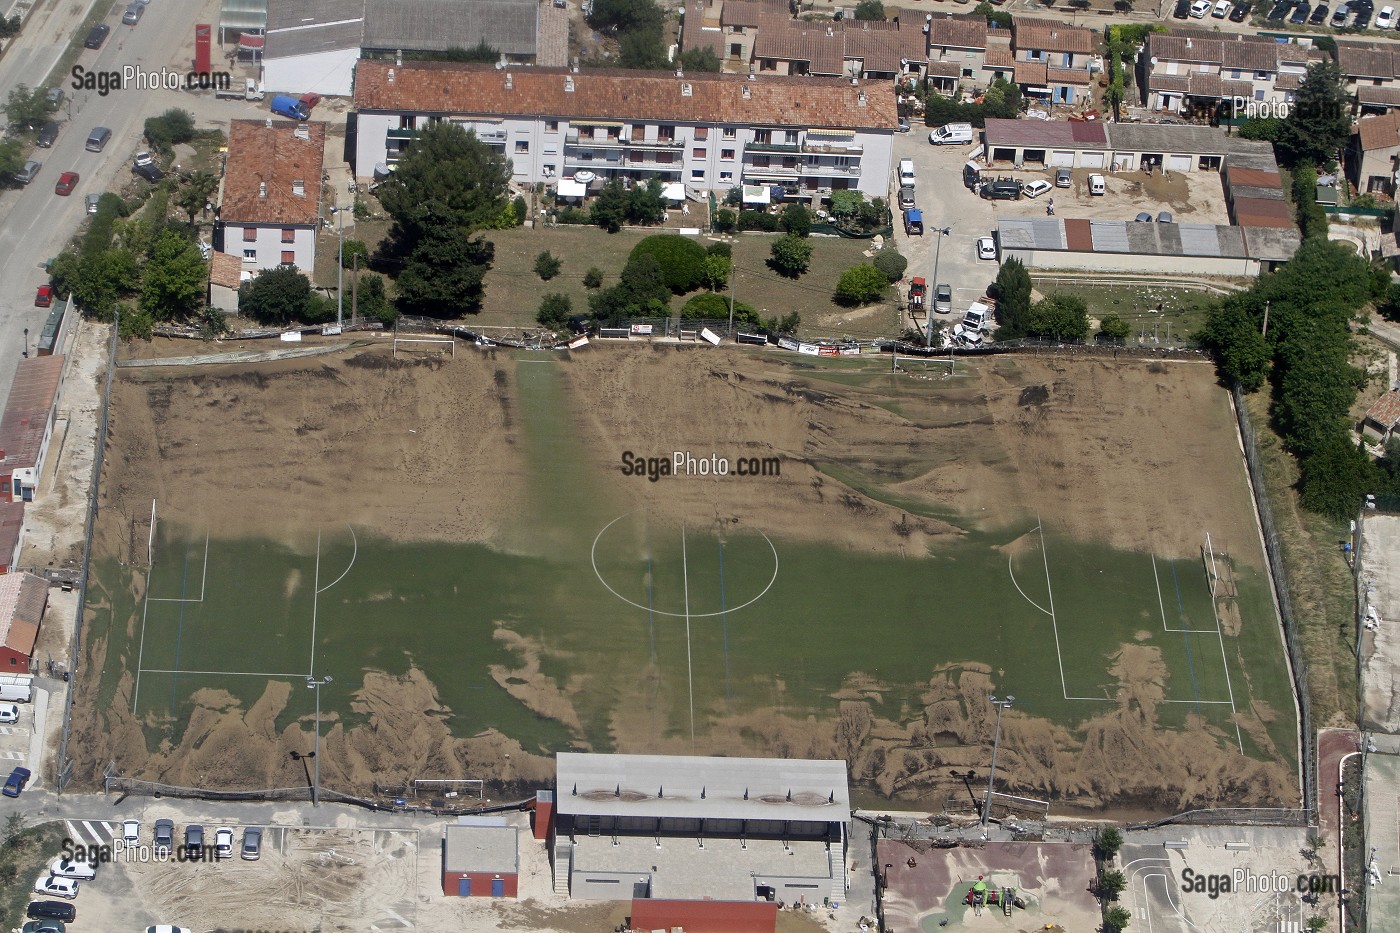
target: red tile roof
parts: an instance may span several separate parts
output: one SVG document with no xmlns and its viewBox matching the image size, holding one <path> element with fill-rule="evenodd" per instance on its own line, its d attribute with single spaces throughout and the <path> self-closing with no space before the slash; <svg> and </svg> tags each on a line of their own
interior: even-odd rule
<svg viewBox="0 0 1400 933">
<path fill-rule="evenodd" d="M 17 552 L 23 533 L 25 502 L 0 502 L 0 567 L 17 558 Z"/>
<path fill-rule="evenodd" d="M 1400 147 L 1400 113 L 1388 113 L 1380 116 L 1364 117 L 1357 122 L 1356 131 L 1363 151 Z"/>
<path fill-rule="evenodd" d="M 1066 249 L 1073 251 L 1084 251 L 1091 252 L 1094 248 L 1093 243 L 1091 221 L 1086 218 L 1066 218 L 1063 223 L 1065 235 Z"/>
<path fill-rule="evenodd" d="M 62 354 L 21 359 L 16 370 L 3 414 L 0 418 L 0 468 L 5 472 L 36 467 L 39 461 L 49 416 L 54 407 L 60 386 L 64 359 Z"/>
<path fill-rule="evenodd" d="M 1014 80 L 1017 84 L 1037 86 L 1045 86 L 1048 82 L 1048 68 L 1045 62 L 1016 62 L 1014 68 Z"/>
<path fill-rule="evenodd" d="M 1290 206 L 1285 202 L 1280 200 L 1251 198 L 1237 198 L 1232 205 L 1236 225 L 1243 227 L 1263 227 L 1290 228 L 1295 226 Z"/>
<path fill-rule="evenodd" d="M 1282 181 L 1280 173 L 1256 169 L 1230 166 L 1228 160 L 1224 170 L 1229 186 L 1241 185 L 1259 187 L 1282 188 Z"/>
<path fill-rule="evenodd" d="M 753 43 L 753 57 L 757 59 L 807 63 L 807 71 L 816 75 L 839 76 L 844 73 L 844 39 L 840 24 L 793 20 L 776 16 L 764 16 Z"/>
<path fill-rule="evenodd" d="M 1013 45 L 1018 50 L 1037 50 L 1086 54 L 1094 51 L 1096 44 L 1095 34 L 1088 29 L 1048 20 L 1029 19 L 1017 17 L 1013 21 Z"/>
<path fill-rule="evenodd" d="M 236 290 L 240 287 L 243 262 L 240 256 L 218 251 L 214 251 L 211 256 L 210 263 L 210 282 L 215 285 Z"/>
<path fill-rule="evenodd" d="M 1400 391 L 1392 390 L 1384 394 L 1372 405 L 1368 409 L 1365 415 L 1365 419 L 1379 424 L 1387 430 L 1393 430 L 1400 422 Z"/>
<path fill-rule="evenodd" d="M 752 123 L 780 126 L 893 130 L 898 123 L 894 87 L 888 81 L 852 82 L 837 78 L 761 76 L 751 81 L 742 75 L 700 74 L 678 78 L 670 73 L 588 70 L 574 74 L 564 69 L 525 68 L 497 70 L 494 66 L 451 63 L 405 63 L 361 59 L 356 66 L 354 104 L 365 111 L 499 115 L 529 114 L 574 119 L 642 119 L 709 124 Z M 683 86 L 690 84 L 691 96 L 684 96 Z"/>
<path fill-rule="evenodd" d="M 1027 148 L 1054 147 L 1096 149 L 1108 149 L 1108 143 L 1104 124 L 1097 122 L 1023 120 L 990 118 L 985 123 L 985 142 L 989 149 L 999 146 L 1017 146 Z"/>
<path fill-rule="evenodd" d="M 1015 66 L 1014 55 L 1009 48 L 993 47 L 987 49 L 984 59 L 984 67 L 992 67 L 1007 68 Z"/>
<path fill-rule="evenodd" d="M 1396 74 L 1396 67 L 1389 47 L 1366 43 L 1349 43 L 1337 42 L 1337 55 L 1339 67 L 1343 75 L 1350 77 L 1383 78 L 1393 78 Z"/>
<path fill-rule="evenodd" d="M 787 13 L 787 4 L 779 0 L 724 0 L 720 14 L 720 23 L 726 28 L 731 26 L 750 27 L 760 26 L 760 18 L 770 15 Z"/>
<path fill-rule="evenodd" d="M 985 17 L 973 14 L 963 15 L 935 16 L 930 23 L 929 45 L 936 47 L 948 47 L 964 49 L 985 49 L 987 45 L 987 21 Z"/>
<path fill-rule="evenodd" d="M 23 655 L 32 657 L 48 596 L 48 581 L 30 572 L 0 574 L 0 644 Z"/>
<path fill-rule="evenodd" d="M 227 159 L 220 217 L 226 223 L 311 225 L 319 224 L 326 127 L 324 121 L 297 125 L 291 121 L 233 120 L 230 127 Z M 301 138 L 299 126 L 306 126 L 305 138 Z"/>
<path fill-rule="evenodd" d="M 1050 67 L 1047 70 L 1048 83 L 1053 84 L 1088 86 L 1091 82 L 1091 74 L 1085 69 Z"/>
<path fill-rule="evenodd" d="M 1400 87 L 1386 86 L 1381 87 L 1362 85 L 1357 88 L 1357 96 L 1358 102 L 1365 105 L 1393 107 L 1400 106 Z"/>
</svg>

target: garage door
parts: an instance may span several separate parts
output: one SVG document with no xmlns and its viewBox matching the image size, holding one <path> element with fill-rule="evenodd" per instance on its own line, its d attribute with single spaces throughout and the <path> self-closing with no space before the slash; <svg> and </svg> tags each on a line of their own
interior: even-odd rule
<svg viewBox="0 0 1400 933">
<path fill-rule="evenodd" d="M 1057 166 L 1074 167 L 1075 155 L 1073 151 L 1052 150 L 1050 157 L 1050 165 Z"/>
<path fill-rule="evenodd" d="M 1193 165 L 1193 156 L 1187 155 L 1167 155 L 1165 162 L 1166 171 L 1183 172 L 1191 172 Z"/>
<path fill-rule="evenodd" d="M 1080 166 L 1086 168 L 1100 168 L 1104 167 L 1104 153 L 1100 152 L 1087 152 L 1080 155 Z"/>
</svg>

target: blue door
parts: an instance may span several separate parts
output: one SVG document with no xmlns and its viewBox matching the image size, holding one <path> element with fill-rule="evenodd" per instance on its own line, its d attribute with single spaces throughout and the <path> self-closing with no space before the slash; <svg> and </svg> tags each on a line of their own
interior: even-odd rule
<svg viewBox="0 0 1400 933">
<path fill-rule="evenodd" d="M 459 878 L 458 885 L 458 896 L 465 897 L 471 896 L 471 879 L 468 877 Z"/>
<path fill-rule="evenodd" d="M 492 886 L 491 893 L 493 897 L 504 897 L 504 880 L 501 878 L 496 878 L 492 880 Z"/>
</svg>

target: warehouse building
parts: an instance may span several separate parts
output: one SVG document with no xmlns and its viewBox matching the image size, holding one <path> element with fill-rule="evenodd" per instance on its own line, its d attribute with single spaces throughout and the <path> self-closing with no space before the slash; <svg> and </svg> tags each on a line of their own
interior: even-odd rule
<svg viewBox="0 0 1400 933">
<path fill-rule="evenodd" d="M 1004 219 L 996 228 L 1003 259 L 1017 258 L 1030 269 L 1090 269 L 1103 272 L 1190 273 L 1221 276 L 1256 276 L 1290 259 L 1302 243 L 1297 229 L 1271 226 L 1249 227 L 1203 224 L 1143 223 L 1129 221 L 1047 217 Z"/>
<path fill-rule="evenodd" d="M 851 812 L 844 761 L 563 753 L 557 756 L 554 867 L 556 892 L 576 898 L 735 903 L 814 903 L 846 898 L 846 826 Z"/>
<path fill-rule="evenodd" d="M 520 862 L 518 842 L 519 828 L 509 824 L 504 816 L 461 816 L 456 823 L 445 826 L 442 844 L 442 888 L 445 896 L 475 897 L 517 897 Z"/>
<path fill-rule="evenodd" d="M 987 119 L 984 134 L 988 164 L 1010 163 L 1016 167 L 1071 167 L 1120 171 L 1135 171 L 1149 166 L 1169 172 L 1190 172 L 1200 170 L 1220 170 L 1228 159 L 1273 160 L 1272 146 L 1267 142 L 1245 140 L 1208 127 L 1183 125 L 1084 122 Z"/>
<path fill-rule="evenodd" d="M 0 501 L 25 502 L 34 500 L 56 422 L 64 359 L 60 354 L 22 359 L 16 370 L 3 414 L 0 418 Z"/>
</svg>

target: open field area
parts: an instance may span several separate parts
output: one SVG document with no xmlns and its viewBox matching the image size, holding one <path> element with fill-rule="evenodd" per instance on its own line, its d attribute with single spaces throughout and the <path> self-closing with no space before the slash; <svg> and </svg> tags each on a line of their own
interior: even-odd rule
<svg viewBox="0 0 1400 933">
<path fill-rule="evenodd" d="M 304 777 L 287 752 L 308 749 L 320 693 L 322 782 L 345 790 L 415 778 L 544 779 L 556 749 L 846 757 L 863 794 L 940 806 L 952 789 L 949 768 L 984 768 L 993 715 L 988 693 L 1017 697 L 1002 726 L 1001 789 L 1084 807 L 1169 811 L 1228 799 L 1235 805 L 1293 804 L 1297 723 L 1227 397 L 1206 365 L 1062 360 L 1025 356 L 961 363 L 951 379 L 889 373 L 889 359 L 817 359 L 725 348 L 607 347 L 564 356 L 466 349 L 453 361 L 394 362 L 381 344 L 334 356 L 254 365 L 118 370 L 75 727 L 81 779 L 96 780 L 108 759 L 124 774 L 201 786 L 296 786 Z M 692 475 L 664 475 L 676 450 L 696 458 Z M 709 457 L 727 458 L 729 476 L 693 475 Z M 191 346 L 155 343 L 144 353 L 181 355 Z M 309 676 L 334 679 L 317 692 L 304 688 Z"/>
<path fill-rule="evenodd" d="M 1131 326 L 1128 344 L 1175 346 L 1196 343 L 1198 333 L 1205 326 L 1207 310 L 1219 301 L 1219 296 L 1206 291 L 1194 291 L 1162 284 L 1089 284 L 1083 280 L 1033 276 L 1034 288 L 1040 294 L 1065 294 L 1081 298 L 1086 304 L 1090 317 L 1097 320 L 1110 313 L 1116 313 Z"/>
</svg>

